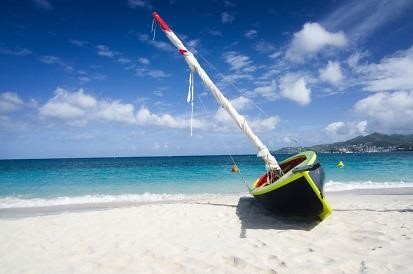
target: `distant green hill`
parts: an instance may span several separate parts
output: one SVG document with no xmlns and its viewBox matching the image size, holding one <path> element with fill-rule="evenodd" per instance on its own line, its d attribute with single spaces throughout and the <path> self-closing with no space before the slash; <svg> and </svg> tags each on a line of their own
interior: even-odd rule
<svg viewBox="0 0 413 274">
<path fill-rule="evenodd" d="M 296 153 L 302 150 L 313 150 L 322 153 L 355 153 L 359 152 L 363 153 L 370 152 L 381 152 L 404 151 L 413 151 L 413 134 L 409 135 L 405 135 L 395 134 L 389 135 L 378 133 L 374 133 L 366 136 L 359 136 L 343 142 L 338 142 L 330 144 L 322 144 L 309 147 L 300 148 L 296 147 L 285 147 L 276 151 L 276 153 Z"/>
</svg>

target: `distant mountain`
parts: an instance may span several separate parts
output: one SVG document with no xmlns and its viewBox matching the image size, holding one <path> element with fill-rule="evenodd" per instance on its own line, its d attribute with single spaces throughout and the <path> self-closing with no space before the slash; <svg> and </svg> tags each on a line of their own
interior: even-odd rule
<svg viewBox="0 0 413 274">
<path fill-rule="evenodd" d="M 359 136 L 343 142 L 338 142 L 330 144 L 322 144 L 309 147 L 285 147 L 276 151 L 276 153 L 296 153 L 302 150 L 313 150 L 320 153 L 356 153 L 381 152 L 404 151 L 413 151 L 413 134 L 409 135 L 403 135 L 397 134 L 389 135 L 376 133 L 364 136 Z"/>
</svg>

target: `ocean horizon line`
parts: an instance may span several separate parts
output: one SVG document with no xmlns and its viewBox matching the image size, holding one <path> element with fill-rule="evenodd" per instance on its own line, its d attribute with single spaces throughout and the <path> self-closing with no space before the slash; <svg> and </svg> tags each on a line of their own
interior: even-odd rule
<svg viewBox="0 0 413 274">
<path fill-rule="evenodd" d="M 159 158 L 182 157 L 209 157 L 226 156 L 230 157 L 231 156 L 256 156 L 256 153 L 242 153 L 238 154 L 237 153 L 233 154 L 214 154 L 184 155 L 151 155 L 129 156 L 92 156 L 86 157 L 80 156 L 69 157 L 71 156 L 65 157 L 56 157 L 34 158 L 0 158 L 0 161 L 19 160 L 54 160 L 77 159 L 105 159 L 128 158 Z M 364 152 L 342 153 L 320 152 L 317 154 L 351 154 L 355 155 L 362 154 L 384 154 L 409 153 L 413 153 L 412 151 L 390 151 L 386 152 Z M 291 155 L 295 153 L 276 153 L 273 151 L 271 151 L 272 154 L 281 155 Z"/>
<path fill-rule="evenodd" d="M 76 159 L 106 159 L 127 158 L 160 158 L 181 157 L 204 157 L 231 156 L 256 156 L 256 154 L 252 153 L 251 154 L 247 153 L 245 154 L 210 154 L 188 155 L 153 155 L 131 156 L 102 156 L 80 157 L 64 157 L 30 158 L 1 158 L 0 161 L 19 160 L 55 160 Z M 290 153 L 281 153 L 277 155 L 287 155 Z"/>
</svg>

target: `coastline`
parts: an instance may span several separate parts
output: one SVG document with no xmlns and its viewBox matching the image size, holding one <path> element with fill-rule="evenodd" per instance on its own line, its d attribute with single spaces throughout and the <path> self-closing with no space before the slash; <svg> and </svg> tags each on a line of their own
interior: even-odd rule
<svg viewBox="0 0 413 274">
<path fill-rule="evenodd" d="M 106 208 L 102 205 L 83 207 L 64 208 L 39 214 L 16 216 L 3 216 L 0 220 L 0 271 L 6 273 L 84 273 L 88 272 L 111 273 L 224 273 L 353 273 L 358 272 L 381 273 L 412 273 L 413 268 L 408 262 L 413 251 L 413 188 L 395 188 L 391 189 L 359 190 L 326 193 L 327 198 L 334 210 L 332 215 L 319 224 L 274 216 L 257 205 L 254 199 L 246 196 L 228 195 L 188 200 L 122 204 Z"/>
<path fill-rule="evenodd" d="M 5 218 L 16 218 L 38 216 L 51 215 L 74 212 L 95 211 L 107 210 L 125 207 L 132 207 L 159 204 L 171 204 L 188 203 L 206 201 L 206 202 L 215 200 L 245 198 L 252 197 L 249 193 L 245 192 L 244 193 L 230 194 L 210 194 L 212 193 L 187 195 L 179 194 L 174 195 L 162 194 L 154 194 L 154 195 L 162 198 L 167 197 L 167 199 L 143 200 L 135 201 L 127 200 L 121 201 L 99 202 L 76 203 L 39 206 L 0 208 L 0 219 Z M 327 191 L 325 194 L 328 200 L 336 196 L 351 195 L 413 195 L 413 187 L 408 186 L 404 187 L 367 188 L 356 189 Z M 146 196 L 151 194 L 142 194 Z"/>
</svg>

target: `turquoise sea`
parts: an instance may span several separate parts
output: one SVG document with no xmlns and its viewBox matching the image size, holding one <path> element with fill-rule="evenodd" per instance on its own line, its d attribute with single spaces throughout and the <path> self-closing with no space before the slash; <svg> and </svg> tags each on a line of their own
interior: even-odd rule
<svg viewBox="0 0 413 274">
<path fill-rule="evenodd" d="M 247 189 L 240 175 L 231 173 L 232 161 L 229 156 L 183 156 L 179 157 L 154 157 L 108 158 L 54 159 L 24 160 L 0 160 L 0 208 L 31 207 L 43 206 L 108 202 L 125 202 L 171 200 L 182 199 L 193 196 L 231 194 L 247 194 Z M 319 154 L 318 158 L 325 170 L 326 176 L 326 192 L 351 189 L 413 186 L 413 152 L 400 153 L 337 154 Z M 265 172 L 263 164 L 255 155 L 232 156 L 238 165 L 242 175 L 249 184 Z M 340 169 L 335 166 L 340 161 L 344 161 L 345 167 Z M 279 161 L 291 155 L 275 155 Z"/>
</svg>

